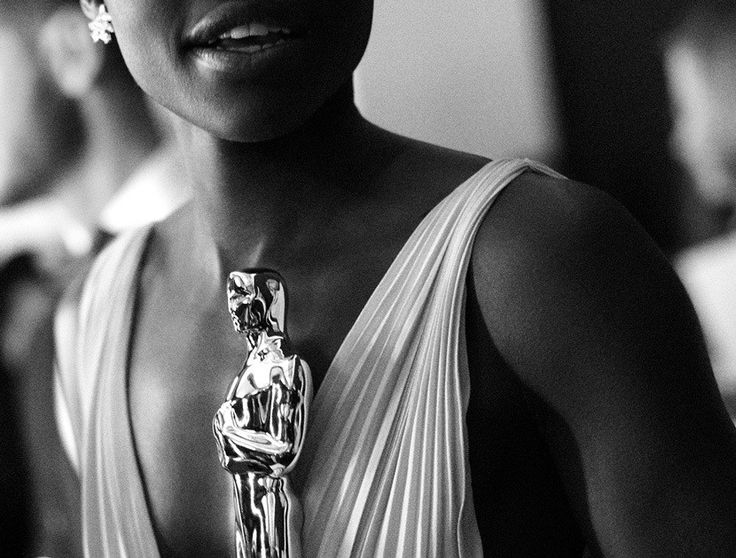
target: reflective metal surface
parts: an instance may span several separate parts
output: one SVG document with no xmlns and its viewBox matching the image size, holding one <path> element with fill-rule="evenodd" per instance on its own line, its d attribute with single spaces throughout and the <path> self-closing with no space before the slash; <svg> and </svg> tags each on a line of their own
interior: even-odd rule
<svg viewBox="0 0 736 558">
<path fill-rule="evenodd" d="M 247 271 L 230 273 L 227 285 L 228 307 L 235 329 L 246 336 L 248 354 L 245 364 L 230 386 L 226 399 L 214 417 L 213 428 L 218 447 L 221 465 L 232 474 L 236 522 L 236 545 L 238 558 L 295 558 L 301 555 L 300 533 L 302 524 L 301 507 L 290 486 L 288 475 L 299 457 L 306 429 L 308 410 L 312 395 L 312 384 L 309 366 L 291 351 L 285 330 L 286 294 L 282 278 L 273 271 Z"/>
</svg>

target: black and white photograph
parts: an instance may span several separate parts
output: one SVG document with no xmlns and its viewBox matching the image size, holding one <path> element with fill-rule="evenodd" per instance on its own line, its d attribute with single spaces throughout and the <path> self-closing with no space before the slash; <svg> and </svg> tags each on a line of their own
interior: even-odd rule
<svg viewBox="0 0 736 558">
<path fill-rule="evenodd" d="M 736 0 L 443 0 L 0 0 L 0 557 L 17 558 L 736 558 Z"/>
</svg>

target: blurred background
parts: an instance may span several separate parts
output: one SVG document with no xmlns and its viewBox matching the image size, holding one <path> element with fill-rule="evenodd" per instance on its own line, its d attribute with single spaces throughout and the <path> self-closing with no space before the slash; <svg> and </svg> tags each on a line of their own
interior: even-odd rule
<svg viewBox="0 0 736 558">
<path fill-rule="evenodd" d="M 608 191 L 628 207 L 669 255 L 714 233 L 720 228 L 717 218 L 689 189 L 686 176 L 670 153 L 667 143 L 672 123 L 663 64 L 662 40 L 670 24 L 689 3 L 675 0 L 651 0 L 608 2 L 569 0 L 468 0 L 437 3 L 423 0 L 377 1 L 372 39 L 356 79 L 358 101 L 366 116 L 386 127 L 439 144 L 496 158 L 526 156 L 542 160 L 569 176 Z"/>
<path fill-rule="evenodd" d="M 405 0 L 401 3 L 377 0 L 372 39 L 356 77 L 357 101 L 368 118 L 390 129 L 434 143 L 495 158 L 535 157 L 569 177 L 607 191 L 633 214 L 671 260 L 695 306 L 707 342 L 715 375 L 731 415 L 736 417 L 736 231 L 733 215 L 736 204 L 736 3 L 732 0 L 621 0 L 615 3 L 580 0 L 469 0 L 435 3 L 424 0 Z"/>
<path fill-rule="evenodd" d="M 731 283 L 736 274 L 736 246 L 732 218 L 735 195 L 713 193 L 736 190 L 725 159 L 736 158 L 736 45 L 735 9 L 724 2 L 707 2 L 693 9 L 691 0 L 621 0 L 612 3 L 587 0 L 401 0 L 376 0 L 373 36 L 355 78 L 357 103 L 367 118 L 388 129 L 434 143 L 495 158 L 528 157 L 542 161 L 570 177 L 607 191 L 629 209 L 677 266 L 701 317 L 720 385 L 733 413 L 736 388 L 736 300 Z M 18 556 L 74 556 L 79 544 L 67 532 L 77 529 L 74 473 L 55 465 L 62 457 L 60 443 L 48 441 L 53 429 L 51 319 L 60 296 L 105 241 L 126 228 L 164 217 L 187 197 L 173 186 L 185 182 L 170 146 L 166 118 L 148 105 L 125 71 L 115 45 L 92 47 L 76 0 L 3 0 L 0 10 L 0 421 L 0 554 Z M 716 6 L 716 15 L 700 18 L 706 5 Z M 711 155 L 722 149 L 719 162 Z"/>
</svg>

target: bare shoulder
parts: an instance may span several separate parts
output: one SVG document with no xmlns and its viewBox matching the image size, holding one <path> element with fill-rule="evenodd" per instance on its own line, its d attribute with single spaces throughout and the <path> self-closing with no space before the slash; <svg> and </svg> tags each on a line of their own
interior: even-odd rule
<svg viewBox="0 0 736 558">
<path fill-rule="evenodd" d="M 684 290 L 665 257 L 642 228 L 620 204 L 604 193 L 587 185 L 526 172 L 506 188 L 485 218 L 475 242 L 472 263 L 473 286 L 492 337 L 506 357 L 517 364 L 520 373 L 533 375 L 543 367 L 547 370 L 565 368 L 569 378 L 578 367 L 580 374 L 591 373 L 641 346 L 645 339 L 657 338 L 658 346 L 650 349 L 667 359 L 683 354 L 688 345 L 694 358 L 705 359 L 697 323 Z M 599 360 L 597 366 L 584 366 L 584 360 L 595 357 Z M 533 338 L 538 352 L 533 351 L 523 341 Z M 534 360 L 535 367 L 521 366 L 530 358 Z"/>
<path fill-rule="evenodd" d="M 468 327 L 485 329 L 502 361 L 529 391 L 528 399 L 540 429 L 569 488 L 569 496 L 588 531 L 589 544 L 603 555 L 732 556 L 736 530 L 728 519 L 736 506 L 736 437 L 716 388 L 694 311 L 680 283 L 664 256 L 633 218 L 610 197 L 585 185 L 527 173 L 506 188 L 485 218 L 474 246 L 469 284 L 480 317 Z M 488 382 L 489 373 L 475 370 L 473 378 Z M 709 536 L 701 535 L 697 525 L 709 525 Z M 653 509 L 659 519 L 652 521 Z"/>
<path fill-rule="evenodd" d="M 606 269 L 620 268 L 632 277 L 637 272 L 657 273 L 657 288 L 679 290 L 677 281 L 666 259 L 645 231 L 619 203 L 603 192 L 585 184 L 527 171 L 505 188 L 485 217 L 475 242 L 473 256 L 473 270 L 479 281 L 502 289 L 511 282 L 515 289 L 536 288 L 543 285 L 547 288 L 567 288 L 586 282 L 586 275 L 594 276 Z"/>
<path fill-rule="evenodd" d="M 593 187 L 581 183 L 532 172 L 526 172 L 512 182 L 501 194 L 484 219 L 475 247 L 476 260 L 486 257 L 501 257 L 503 261 L 515 261 L 519 264 L 529 263 L 527 257 L 542 258 L 537 264 L 556 263 L 562 251 L 570 257 L 577 257 L 582 249 L 602 249 L 597 244 L 605 237 L 611 249 L 626 249 L 626 240 L 636 238 L 638 242 L 643 242 L 640 247 L 657 260 L 664 262 L 664 258 L 640 226 L 620 204 L 608 195 Z M 506 260 L 505 255 L 512 256 L 512 260 Z M 610 246 L 620 241 L 622 245 Z M 551 258 L 551 251 L 555 253 L 555 258 Z"/>
</svg>

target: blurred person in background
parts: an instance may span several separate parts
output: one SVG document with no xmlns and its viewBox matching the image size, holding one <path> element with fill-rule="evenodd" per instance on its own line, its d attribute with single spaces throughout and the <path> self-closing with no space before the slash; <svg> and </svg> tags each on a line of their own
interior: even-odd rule
<svg viewBox="0 0 736 558">
<path fill-rule="evenodd" d="M 720 209 L 722 214 L 731 214 L 736 206 L 736 3 L 731 0 L 695 1 L 682 15 L 671 30 L 665 45 L 665 66 L 673 109 L 672 150 L 688 172 L 697 191 L 706 202 Z M 693 301 L 704 331 L 717 381 L 732 416 L 736 416 L 736 233 L 731 219 L 722 235 L 688 250 L 678 257 L 676 267 Z"/>
<path fill-rule="evenodd" d="M 118 49 L 92 44 L 86 21 L 75 0 L 4 0 L 0 6 L 0 168 L 0 412 L 4 421 L 0 450 L 0 506 L 0 547 L 13 555 L 75 556 L 79 554 L 78 490 L 73 472 L 65 468 L 53 420 L 53 367 L 52 318 L 57 301 L 74 276 L 81 272 L 101 241 L 125 229 L 165 217 L 185 198 L 177 163 L 167 147 L 165 121 L 155 120 L 143 96 L 128 73 Z"/>
<path fill-rule="evenodd" d="M 78 114 L 73 102 L 58 93 L 48 73 L 43 70 L 36 46 L 37 37 L 28 32 L 38 21 L 39 14 L 36 8 L 22 10 L 18 2 L 3 2 L 0 7 L 0 105 L 0 205 L 8 205 L 44 191 L 55 173 L 79 146 L 80 139 Z"/>
<path fill-rule="evenodd" d="M 46 244 L 42 239 L 55 223 L 45 219 L 27 219 L 24 211 L 16 212 L 15 207 L 33 208 L 34 197 L 47 194 L 67 161 L 81 150 L 81 123 L 73 102 L 59 93 L 49 73 L 43 67 L 38 36 L 43 21 L 42 2 L 27 6 L 17 2 L 3 2 L 0 6 L 0 167 L 0 316 L 0 414 L 3 424 L 0 434 L 0 536 L 4 553 L 17 556 L 27 555 L 32 551 L 31 532 L 40 532 L 43 502 L 39 493 L 36 502 L 31 498 L 30 461 L 31 453 L 22 442 L 23 432 L 30 433 L 30 429 L 21 426 L 19 411 L 21 401 L 41 374 L 25 373 L 32 367 L 48 371 L 50 340 L 28 330 L 29 322 L 49 320 L 54 296 L 51 282 L 41 273 L 29 252 L 39 253 L 37 248 Z M 48 518 L 54 520 L 61 529 L 72 528 L 79 520 L 67 523 L 63 503 L 67 499 L 59 497 L 51 502 Z M 62 462 L 54 492 L 73 498 L 63 467 Z M 60 540 L 55 550 L 74 551 L 73 547 Z M 52 462 L 57 449 L 49 445 L 47 456 Z M 46 396 L 39 403 L 47 406 L 50 399 Z M 50 252 L 59 248 L 55 242 Z M 32 363 L 34 353 L 40 357 Z M 44 429 L 46 423 L 34 425 Z"/>
</svg>

